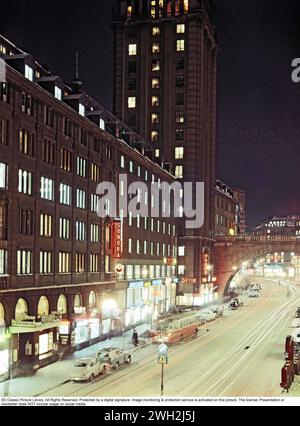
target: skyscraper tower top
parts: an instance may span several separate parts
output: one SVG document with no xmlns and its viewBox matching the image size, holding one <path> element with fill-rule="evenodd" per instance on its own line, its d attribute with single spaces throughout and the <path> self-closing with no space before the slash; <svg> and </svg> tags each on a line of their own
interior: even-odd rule
<svg viewBox="0 0 300 426">
<path fill-rule="evenodd" d="M 214 17 L 215 5 L 213 0 L 119 0 L 119 9 L 117 15 L 117 19 L 126 20 L 135 20 L 143 18 L 144 20 L 149 19 L 154 20 L 156 19 L 178 17 L 186 14 L 201 13 L 206 12 L 213 21 Z"/>
</svg>

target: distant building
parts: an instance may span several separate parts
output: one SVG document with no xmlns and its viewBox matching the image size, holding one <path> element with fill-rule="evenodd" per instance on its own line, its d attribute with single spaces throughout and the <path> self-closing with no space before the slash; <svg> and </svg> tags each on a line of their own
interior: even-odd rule
<svg viewBox="0 0 300 426">
<path fill-rule="evenodd" d="M 289 216 L 275 216 L 271 217 L 264 221 L 262 223 L 252 230 L 252 235 L 263 236 L 281 236 L 300 237 L 300 215 L 291 215 Z"/>
<path fill-rule="evenodd" d="M 247 230 L 246 217 L 246 194 L 245 190 L 238 188 L 234 188 L 233 190 L 234 196 L 238 203 L 239 211 L 239 229 L 238 233 L 241 235 L 245 235 Z"/>
<path fill-rule="evenodd" d="M 217 180 L 215 190 L 215 236 L 233 236 L 240 235 L 245 233 L 245 192 L 242 190 L 234 190 L 219 180 Z"/>
</svg>

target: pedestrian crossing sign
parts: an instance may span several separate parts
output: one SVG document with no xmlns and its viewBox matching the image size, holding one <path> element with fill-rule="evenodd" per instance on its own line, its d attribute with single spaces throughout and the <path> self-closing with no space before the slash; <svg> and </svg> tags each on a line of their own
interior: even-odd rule
<svg viewBox="0 0 300 426">
<path fill-rule="evenodd" d="M 158 363 L 162 365 L 167 365 L 168 363 L 168 356 L 164 355 L 159 355 L 158 359 Z"/>
</svg>

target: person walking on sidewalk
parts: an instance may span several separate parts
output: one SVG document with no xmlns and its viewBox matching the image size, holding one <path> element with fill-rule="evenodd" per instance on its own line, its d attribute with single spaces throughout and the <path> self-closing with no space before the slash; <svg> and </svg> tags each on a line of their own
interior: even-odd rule
<svg viewBox="0 0 300 426">
<path fill-rule="evenodd" d="M 134 330 L 132 338 L 132 341 L 133 345 L 137 347 L 138 345 L 139 336 L 138 335 L 137 330 Z"/>
</svg>

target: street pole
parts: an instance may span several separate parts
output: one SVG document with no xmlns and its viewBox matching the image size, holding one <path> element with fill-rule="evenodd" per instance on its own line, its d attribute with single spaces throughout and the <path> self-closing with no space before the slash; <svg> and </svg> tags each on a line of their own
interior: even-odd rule
<svg viewBox="0 0 300 426">
<path fill-rule="evenodd" d="M 164 364 L 162 364 L 161 377 L 161 397 L 165 396 L 164 395 Z"/>
</svg>

